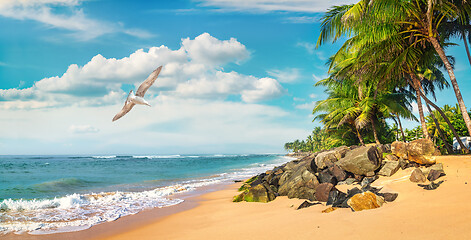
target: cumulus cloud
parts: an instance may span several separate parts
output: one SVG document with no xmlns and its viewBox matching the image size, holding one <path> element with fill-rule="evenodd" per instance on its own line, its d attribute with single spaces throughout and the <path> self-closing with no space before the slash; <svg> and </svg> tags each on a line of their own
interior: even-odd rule
<svg viewBox="0 0 471 240">
<path fill-rule="evenodd" d="M 281 95 L 285 91 L 276 79 L 268 78 L 259 78 L 234 72 L 224 72 L 222 67 L 229 63 L 238 63 L 248 58 L 250 54 L 246 47 L 235 39 L 223 40 L 216 39 L 207 33 L 204 33 L 194 39 L 184 38 L 179 49 L 173 50 L 165 46 L 152 47 L 147 51 L 140 49 L 126 57 L 119 59 L 105 57 L 99 54 L 95 56 L 84 66 L 71 64 L 63 75 L 46 78 L 36 82 L 32 87 L 21 89 L 0 89 L 0 108 L 27 108 L 29 102 L 31 108 L 42 107 L 57 107 L 70 105 L 89 106 L 94 106 L 114 104 L 121 101 L 126 93 L 122 89 L 124 84 L 137 86 L 157 67 L 163 64 L 163 69 L 154 87 L 149 90 L 148 95 L 154 95 L 158 94 L 188 98 L 210 98 L 224 99 L 230 95 L 239 95 L 244 102 L 254 102 L 272 99 Z M 18 103 L 21 100 L 21 104 L 12 104 L 12 102 Z"/>
<path fill-rule="evenodd" d="M 300 70 L 297 68 L 286 68 L 288 69 L 280 70 L 274 69 L 266 72 L 271 76 L 275 78 L 280 82 L 285 83 L 289 83 L 294 82 L 300 78 Z"/>
<path fill-rule="evenodd" d="M 334 5 L 350 4 L 358 2 L 355 0 L 293 0 L 289 1 L 283 0 L 241 0 L 237 1 L 229 0 L 198 0 L 201 6 L 211 7 L 225 11 L 237 11 L 260 12 L 282 11 L 289 12 L 324 12 L 330 7 Z"/>
<path fill-rule="evenodd" d="M 120 32 L 129 35 L 142 38 L 147 38 L 153 35 L 145 30 L 137 29 L 127 29 L 122 26 L 89 18 L 84 14 L 83 9 L 79 8 L 83 0 L 2 0 L 0 3 L 0 16 L 20 20 L 33 20 L 44 24 L 50 27 L 72 31 L 72 36 L 80 40 L 89 40 L 105 34 Z M 60 9 L 62 13 L 57 13 L 56 9 Z"/>
<path fill-rule="evenodd" d="M 299 109 L 303 109 L 310 110 L 314 109 L 315 103 L 316 102 L 311 102 L 307 103 L 296 105 L 296 108 Z"/>
<path fill-rule="evenodd" d="M 285 21 L 288 23 L 304 24 L 308 24 L 317 22 L 321 22 L 320 21 L 321 18 L 316 16 L 300 16 L 296 17 L 289 17 L 285 18 Z"/>
</svg>

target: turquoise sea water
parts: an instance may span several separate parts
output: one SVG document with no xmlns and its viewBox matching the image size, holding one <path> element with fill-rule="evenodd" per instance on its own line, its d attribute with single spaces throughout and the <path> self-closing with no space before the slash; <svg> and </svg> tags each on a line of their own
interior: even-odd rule
<svg viewBox="0 0 471 240">
<path fill-rule="evenodd" d="M 0 233 L 28 231 L 32 234 L 59 231 L 71 231 L 83 229 L 102 222 L 112 221 L 122 216 L 133 214 L 148 208 L 171 206 L 182 202 L 177 193 L 192 191 L 203 186 L 243 179 L 265 171 L 290 160 L 283 156 L 272 154 L 258 155 L 200 155 L 140 156 L 136 155 L 122 156 L 0 156 Z"/>
</svg>

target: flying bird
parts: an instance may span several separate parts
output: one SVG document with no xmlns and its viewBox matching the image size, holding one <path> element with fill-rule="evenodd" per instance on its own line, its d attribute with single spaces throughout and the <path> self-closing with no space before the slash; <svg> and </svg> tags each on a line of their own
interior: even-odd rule
<svg viewBox="0 0 471 240">
<path fill-rule="evenodd" d="M 112 121 L 114 122 L 126 114 L 137 104 L 150 106 L 150 105 L 144 98 L 144 96 L 146 92 L 153 84 L 157 78 L 162 68 L 162 66 L 160 66 L 152 72 L 146 80 L 140 85 L 135 94 L 134 94 L 133 90 L 130 91 L 123 107 L 120 112 L 115 115 Z"/>
</svg>

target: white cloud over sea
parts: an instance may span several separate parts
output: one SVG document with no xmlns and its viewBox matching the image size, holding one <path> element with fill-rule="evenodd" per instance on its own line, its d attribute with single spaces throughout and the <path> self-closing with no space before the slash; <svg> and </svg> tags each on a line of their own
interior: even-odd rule
<svg viewBox="0 0 471 240">
<path fill-rule="evenodd" d="M 2 133 L 0 151 L 6 154 L 92 153 L 170 153 L 238 152 L 242 149 L 248 152 L 261 152 L 282 149 L 282 145 L 286 140 L 304 137 L 308 131 L 293 124 L 298 118 L 280 107 L 268 105 L 264 102 L 283 96 L 287 92 L 278 78 L 283 76 L 281 70 L 271 76 L 260 77 L 224 70 L 226 65 L 243 64 L 250 59 L 250 51 L 236 39 L 220 40 L 205 32 L 193 39 L 183 38 L 179 49 L 171 49 L 166 46 L 152 47 L 147 50 L 139 49 L 128 56 L 119 59 L 97 55 L 82 67 L 72 63 L 62 75 L 41 79 L 28 88 L 0 89 L 0 129 Z M 158 65 L 163 65 L 163 69 L 154 86 L 149 89 L 146 98 L 153 107 L 138 106 L 117 122 L 111 123 L 112 117 L 121 109 L 128 90 L 137 87 Z M 32 147 L 26 149 L 14 141 L 20 141 Z"/>
</svg>

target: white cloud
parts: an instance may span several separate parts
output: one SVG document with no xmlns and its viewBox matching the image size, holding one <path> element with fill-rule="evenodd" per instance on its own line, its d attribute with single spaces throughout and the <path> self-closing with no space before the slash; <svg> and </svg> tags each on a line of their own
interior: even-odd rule
<svg viewBox="0 0 471 240">
<path fill-rule="evenodd" d="M 305 100 L 306 99 L 294 97 L 293 100 L 296 101 L 304 102 Z"/>
<path fill-rule="evenodd" d="M 49 27 L 68 30 L 74 32 L 70 35 L 80 40 L 89 40 L 105 34 L 118 32 L 137 37 L 145 38 L 154 36 L 145 30 L 135 29 L 127 29 L 119 25 L 92 19 L 85 16 L 83 9 L 79 8 L 80 5 L 83 0 L 2 0 L 0 3 L 0 16 L 21 20 L 33 20 L 44 24 Z M 60 8 L 64 13 L 57 13 L 56 9 Z"/>
<path fill-rule="evenodd" d="M 316 98 L 319 96 L 315 94 L 310 94 L 309 97 L 312 98 Z"/>
<path fill-rule="evenodd" d="M 306 103 L 297 105 L 296 106 L 297 109 L 301 109 L 312 110 L 314 108 L 315 104 L 315 102 L 308 102 L 310 103 Z"/>
<path fill-rule="evenodd" d="M 280 70 L 276 70 L 276 69 L 268 71 L 267 72 L 269 75 L 275 78 L 280 82 L 285 83 L 289 83 L 294 82 L 300 78 L 301 74 L 300 75 L 300 70 L 297 68 L 286 68 L 288 69 Z"/>
<path fill-rule="evenodd" d="M 288 23 L 306 24 L 311 23 L 319 22 L 321 18 L 316 16 L 301 16 L 297 17 L 288 17 L 283 19 Z"/>
<path fill-rule="evenodd" d="M 236 1 L 230 0 L 195 0 L 203 6 L 209 7 L 213 7 L 225 11 L 237 11 L 260 12 L 280 11 L 293 12 L 323 12 L 332 6 L 337 5 L 357 3 L 357 0 L 293 0 L 289 1 L 283 0 L 240 0 Z"/>
<path fill-rule="evenodd" d="M 79 134 L 96 133 L 100 132 L 98 131 L 100 130 L 90 125 L 71 125 L 69 128 L 69 129 L 72 133 Z"/>
<path fill-rule="evenodd" d="M 246 102 L 254 102 L 272 99 L 286 92 L 274 78 L 258 78 L 233 72 L 222 72 L 223 65 L 232 62 L 236 63 L 249 58 L 249 53 L 245 46 L 235 39 L 225 40 L 219 40 L 205 33 L 193 39 L 182 39 L 181 49 L 172 50 L 165 46 L 152 47 L 147 51 L 140 49 L 128 56 L 120 59 L 106 58 L 99 54 L 92 58 L 88 63 L 83 66 L 71 64 L 63 75 L 43 79 L 37 82 L 31 87 L 23 89 L 0 89 L 0 100 L 7 100 L 0 103 L 0 108 L 19 109 L 28 108 L 28 102 L 30 108 L 55 107 L 62 107 L 70 105 L 93 106 L 114 104 L 123 100 L 125 94 L 121 87 L 125 84 L 132 84 L 137 87 L 157 66 L 163 65 L 163 70 L 154 87 L 150 89 L 148 95 L 154 95 L 158 93 L 169 96 L 177 96 L 187 98 L 224 99 L 230 95 L 240 95 L 242 100 Z"/>
</svg>

